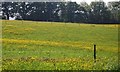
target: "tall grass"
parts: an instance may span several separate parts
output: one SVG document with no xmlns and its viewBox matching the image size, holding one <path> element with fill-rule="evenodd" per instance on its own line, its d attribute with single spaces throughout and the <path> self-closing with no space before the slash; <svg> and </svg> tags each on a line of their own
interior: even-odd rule
<svg viewBox="0 0 120 72">
<path fill-rule="evenodd" d="M 118 66 L 118 26 L 116 25 L 100 25 L 94 24 L 94 26 L 89 24 L 87 24 L 67 23 L 65 26 L 65 23 L 53 22 L 52 24 L 49 22 L 42 22 L 22 21 L 24 22 L 18 21 L 3 21 L 2 27 L 3 37 L 1 40 L 3 41 L 3 50 L 2 48 L 3 54 L 3 65 L 2 69 L 9 70 L 116 70 Z M 96 44 L 97 46 L 97 56 L 96 63 L 94 63 L 93 56 L 93 45 Z"/>
</svg>

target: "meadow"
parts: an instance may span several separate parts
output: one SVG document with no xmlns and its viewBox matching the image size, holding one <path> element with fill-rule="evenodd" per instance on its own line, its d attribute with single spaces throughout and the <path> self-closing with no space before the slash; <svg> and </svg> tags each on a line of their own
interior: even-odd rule
<svg viewBox="0 0 120 72">
<path fill-rule="evenodd" d="M 118 68 L 118 25 L 116 24 L 105 24 L 107 25 L 99 24 L 89 24 L 75 23 L 71 23 L 51 22 L 45 22 L 25 21 L 13 21 L 3 20 L 2 23 L 2 40 L 2 51 L 2 70 L 117 70 Z M 97 48 L 97 55 L 96 62 L 94 62 L 93 55 L 93 45 L 96 44 Z"/>
</svg>

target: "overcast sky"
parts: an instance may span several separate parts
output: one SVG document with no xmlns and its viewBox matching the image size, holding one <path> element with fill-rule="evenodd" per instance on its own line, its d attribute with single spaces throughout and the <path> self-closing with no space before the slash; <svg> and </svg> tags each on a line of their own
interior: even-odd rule
<svg viewBox="0 0 120 72">
<path fill-rule="evenodd" d="M 89 5 L 91 1 L 100 1 L 98 0 L 66 0 L 69 1 L 76 1 L 78 3 L 83 2 L 87 2 Z M 102 0 L 106 3 L 110 1 L 120 1 L 120 0 Z"/>
</svg>

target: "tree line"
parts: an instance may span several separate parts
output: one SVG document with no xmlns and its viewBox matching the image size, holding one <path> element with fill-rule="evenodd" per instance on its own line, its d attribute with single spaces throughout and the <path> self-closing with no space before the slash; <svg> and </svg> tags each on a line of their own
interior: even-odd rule
<svg viewBox="0 0 120 72">
<path fill-rule="evenodd" d="M 120 1 L 118 2 L 109 2 L 107 5 L 105 2 L 101 1 L 97 2 L 91 2 L 90 5 L 85 2 L 80 3 L 80 4 L 75 3 L 77 2 L 2 2 L 2 12 L 1 10 L 2 15 L 2 19 L 9 19 L 9 17 L 16 17 L 17 20 L 24 20 L 41 21 L 61 22 L 65 22 L 82 23 L 120 23 Z"/>
</svg>

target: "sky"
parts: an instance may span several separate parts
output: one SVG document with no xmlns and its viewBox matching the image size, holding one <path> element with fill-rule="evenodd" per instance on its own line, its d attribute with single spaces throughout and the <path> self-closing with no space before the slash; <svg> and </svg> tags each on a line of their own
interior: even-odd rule
<svg viewBox="0 0 120 72">
<path fill-rule="evenodd" d="M 87 2 L 89 5 L 91 2 L 92 1 L 100 1 L 98 0 L 67 0 L 70 1 L 76 1 L 78 3 L 83 2 Z M 102 0 L 106 3 L 112 1 L 120 1 L 120 0 Z"/>
</svg>

